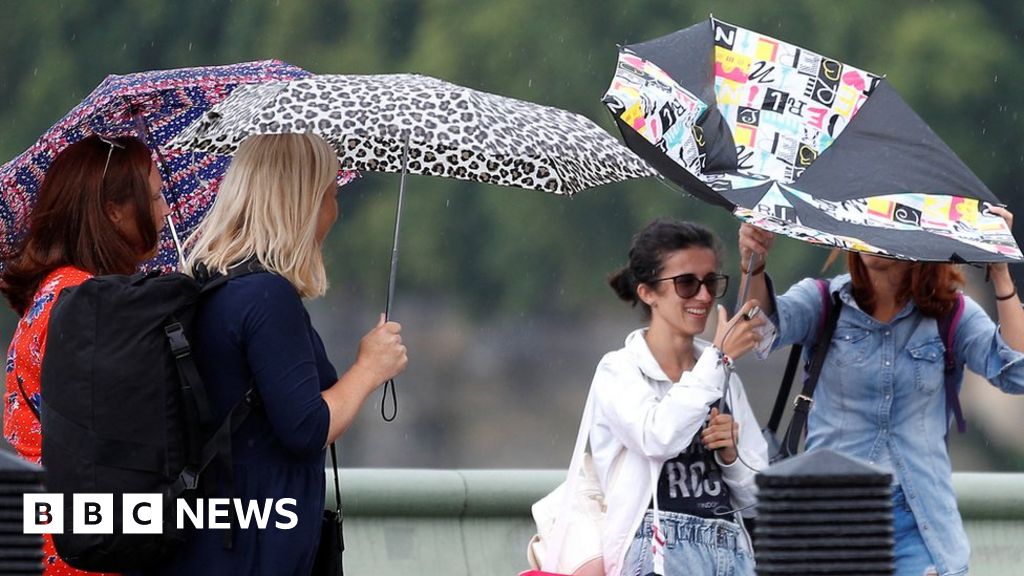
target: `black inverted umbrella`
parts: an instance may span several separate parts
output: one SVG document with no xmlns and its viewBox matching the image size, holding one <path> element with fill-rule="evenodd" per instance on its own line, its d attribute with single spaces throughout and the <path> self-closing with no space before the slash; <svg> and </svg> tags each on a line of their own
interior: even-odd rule
<svg viewBox="0 0 1024 576">
<path fill-rule="evenodd" d="M 993 262 L 1022 260 L 1022 254 L 1004 221 L 986 210 L 986 204 L 999 205 L 999 200 L 914 112 L 882 77 L 787 43 L 713 18 L 661 38 L 621 48 L 615 76 L 603 100 L 612 112 L 627 144 L 662 174 L 694 196 L 727 209 L 743 221 L 808 242 L 912 260 Z"/>
</svg>

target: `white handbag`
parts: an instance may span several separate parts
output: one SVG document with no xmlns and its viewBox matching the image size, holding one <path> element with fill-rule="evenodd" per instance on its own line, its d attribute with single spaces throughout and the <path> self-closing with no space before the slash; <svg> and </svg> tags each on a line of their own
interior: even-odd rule
<svg viewBox="0 0 1024 576">
<path fill-rule="evenodd" d="M 603 495 L 588 446 L 588 439 L 593 420 L 593 390 L 588 396 L 575 447 L 565 481 L 532 506 L 532 512 L 537 528 L 537 533 L 530 541 L 527 548 L 527 557 L 532 568 L 551 573 L 596 576 L 605 574 L 602 552 L 602 530 L 606 508 Z"/>
</svg>

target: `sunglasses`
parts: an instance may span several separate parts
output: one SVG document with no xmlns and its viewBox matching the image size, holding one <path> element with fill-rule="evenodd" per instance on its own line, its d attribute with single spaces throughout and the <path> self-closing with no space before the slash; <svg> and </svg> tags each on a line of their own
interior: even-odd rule
<svg viewBox="0 0 1024 576">
<path fill-rule="evenodd" d="M 699 293 L 701 286 L 705 286 L 710 294 L 716 299 L 722 298 L 727 293 L 729 276 L 714 273 L 707 275 L 703 280 L 691 273 L 685 273 L 676 276 L 652 280 L 647 284 L 652 284 L 665 281 L 672 281 L 677 295 L 681 298 L 686 299 L 694 297 Z"/>
<path fill-rule="evenodd" d="M 115 148 L 124 149 L 124 146 L 112 140 L 98 135 L 99 140 L 109 145 L 109 149 L 105 164 L 101 176 L 101 184 L 104 182 L 106 173 L 107 173 L 112 155 Z"/>
</svg>

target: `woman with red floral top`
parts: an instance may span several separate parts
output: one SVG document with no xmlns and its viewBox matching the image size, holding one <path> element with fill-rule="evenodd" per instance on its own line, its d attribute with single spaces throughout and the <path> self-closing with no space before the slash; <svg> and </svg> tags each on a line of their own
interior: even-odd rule
<svg viewBox="0 0 1024 576">
<path fill-rule="evenodd" d="M 77 286 L 94 275 L 133 273 L 140 263 L 155 256 L 162 224 L 169 210 L 161 191 L 161 178 L 147 146 L 136 138 L 105 138 L 93 135 L 69 146 L 56 157 L 48 170 L 29 221 L 28 233 L 18 251 L 6 259 L 0 278 L 0 290 L 20 318 L 8 352 L 3 414 L 4 436 L 22 458 L 38 464 L 41 460 L 41 435 L 38 414 L 42 359 L 46 349 L 47 327 L 52 306 L 65 288 Z M 44 574 L 48 576 L 86 574 L 68 566 L 57 556 L 50 535 L 44 535 Z"/>
</svg>

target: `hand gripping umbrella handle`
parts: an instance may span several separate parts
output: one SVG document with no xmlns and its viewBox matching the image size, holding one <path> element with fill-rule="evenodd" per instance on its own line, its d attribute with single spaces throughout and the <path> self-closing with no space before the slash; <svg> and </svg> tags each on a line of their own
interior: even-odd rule
<svg viewBox="0 0 1024 576">
<path fill-rule="evenodd" d="M 399 249 L 400 227 L 406 177 L 408 164 L 409 142 L 409 133 L 406 133 L 404 145 L 403 159 L 399 193 L 397 204 L 394 231 L 385 314 L 385 321 L 390 320 L 390 313 L 394 296 Z M 384 421 L 391 422 L 397 417 L 398 406 L 397 399 L 397 392 L 394 379 L 389 379 L 384 385 L 381 407 L 381 414 Z M 392 408 L 390 416 L 386 413 L 386 408 L 390 391 Z"/>
<path fill-rule="evenodd" d="M 735 310 L 737 315 L 746 302 L 749 291 L 749 286 L 752 276 L 751 272 L 754 270 L 754 264 L 757 260 L 757 253 L 751 253 L 748 263 L 745 281 L 743 283 L 743 289 L 739 295 Z M 712 404 L 712 407 L 718 408 L 720 412 L 728 413 L 728 407 L 722 404 L 721 399 Z M 728 391 L 728 382 L 731 375 L 731 371 L 727 371 L 726 376 L 725 390 Z"/>
</svg>

